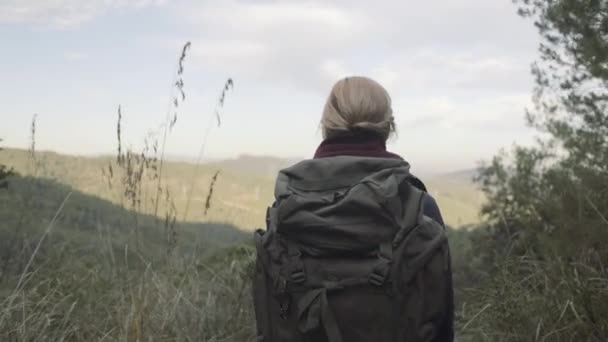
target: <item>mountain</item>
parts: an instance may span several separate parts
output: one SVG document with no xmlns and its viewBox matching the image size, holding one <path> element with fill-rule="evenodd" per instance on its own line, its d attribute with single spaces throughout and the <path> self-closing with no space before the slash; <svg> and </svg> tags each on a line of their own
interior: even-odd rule
<svg viewBox="0 0 608 342">
<path fill-rule="evenodd" d="M 300 161 L 302 159 L 292 158 L 283 158 L 268 156 L 241 155 L 234 159 L 227 159 L 206 164 L 206 165 L 229 171 L 236 173 L 262 177 L 267 178 L 274 179 L 277 175 L 279 171 L 292 165 Z"/>
<path fill-rule="evenodd" d="M 478 169 L 474 168 L 470 169 L 466 169 L 445 173 L 438 175 L 434 176 L 434 178 L 438 178 L 448 180 L 455 182 L 469 183 L 473 184 L 474 180 L 478 173 Z"/>
<path fill-rule="evenodd" d="M 480 222 L 479 211 L 484 202 L 484 196 L 478 185 L 473 182 L 474 177 L 478 171 L 473 169 L 464 170 L 432 176 L 425 180 L 429 192 L 437 201 L 443 214 L 445 221 L 451 226 L 458 227 L 475 224 Z"/>
<path fill-rule="evenodd" d="M 155 170 L 146 170 L 141 180 L 142 184 L 139 195 L 139 211 L 148 214 L 156 214 L 163 218 L 168 211 L 176 211 L 178 220 L 185 220 L 191 222 L 219 222 L 232 225 L 246 231 L 264 226 L 266 209 L 273 199 L 274 179 L 280 170 L 297 162 L 299 160 L 264 156 L 243 155 L 238 158 L 208 162 L 197 167 L 189 162 L 165 161 L 163 168 L 162 194 L 158 195 L 160 204 L 156 210 L 155 201 L 157 197 L 157 180 L 150 178 Z M 0 163 L 12 166 L 19 174 L 47 178 L 72 187 L 86 194 L 97 196 L 115 204 L 126 205 L 124 196 L 129 177 L 118 166 L 114 157 L 88 157 L 64 155 L 51 152 L 41 152 L 36 155 L 36 163 L 32 163 L 32 158 L 26 150 L 8 149 L 0 152 Z M 432 176 L 423 179 L 429 191 L 436 199 L 441 209 L 446 223 L 454 227 L 478 223 L 479 219 L 478 213 L 484 197 L 477 187 L 471 180 L 474 170 L 464 170 L 456 172 Z M 113 171 L 113 179 L 107 179 L 109 166 Z M 219 173 L 214 181 L 214 174 Z"/>
<path fill-rule="evenodd" d="M 266 207 L 272 201 L 273 183 L 271 179 L 249 174 L 237 174 L 218 165 L 201 165 L 197 167 L 191 163 L 177 162 L 165 162 L 163 166 L 161 188 L 158 192 L 158 163 L 144 167 L 140 170 L 142 160 L 138 155 L 131 156 L 131 168 L 125 168 L 118 165 L 116 158 L 106 157 L 88 157 L 64 155 L 52 152 L 37 152 L 34 161 L 28 151 L 19 149 L 6 149 L 0 152 L 0 164 L 10 165 L 20 175 L 54 180 L 89 195 L 96 196 L 113 203 L 148 214 L 156 214 L 163 219 L 167 213 L 176 212 L 178 221 L 184 220 L 190 222 L 219 222 L 232 225 L 244 230 L 250 231 L 264 225 Z M 137 178 L 139 170 L 142 176 Z M 137 198 L 125 198 L 133 195 Z M 135 199 L 135 204 L 129 201 Z"/>
</svg>

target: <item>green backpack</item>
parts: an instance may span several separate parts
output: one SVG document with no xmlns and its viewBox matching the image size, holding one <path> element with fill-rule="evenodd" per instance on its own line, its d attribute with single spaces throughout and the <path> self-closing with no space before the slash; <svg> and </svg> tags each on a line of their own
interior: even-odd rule
<svg viewBox="0 0 608 342">
<path fill-rule="evenodd" d="M 443 226 L 422 214 L 421 205 L 424 192 L 412 184 L 420 183 L 409 173 L 409 165 L 401 160 L 341 156 L 304 161 L 279 173 L 275 191 L 276 201 L 267 212 L 267 229 L 255 232 L 257 255 L 253 292 L 259 342 L 384 342 L 451 341 L 452 296 L 450 261 L 446 235 Z"/>
</svg>

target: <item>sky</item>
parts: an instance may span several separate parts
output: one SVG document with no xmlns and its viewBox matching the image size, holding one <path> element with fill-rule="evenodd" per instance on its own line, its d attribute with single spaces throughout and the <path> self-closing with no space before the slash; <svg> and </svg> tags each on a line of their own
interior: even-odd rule
<svg viewBox="0 0 608 342">
<path fill-rule="evenodd" d="M 389 141 L 388 148 L 404 156 L 418 170 L 445 172 L 474 167 L 481 161 L 490 159 L 499 149 L 531 142 L 535 132 L 525 126 L 524 109 L 530 106 L 533 81 L 529 68 L 537 55 L 538 36 L 531 22 L 517 16 L 511 0 L 377 0 L 133 0 L 0 0 L 0 120 L 0 136 L 3 146 L 28 147 L 31 121 L 36 113 L 36 148 L 72 154 L 89 155 L 112 153 L 116 148 L 117 107 L 121 105 L 123 144 L 141 150 L 146 135 L 161 132 L 172 102 L 177 61 L 185 42 L 192 42 L 184 61 L 183 81 L 186 98 L 179 106 L 176 123 L 167 138 L 166 153 L 172 156 L 195 157 L 206 140 L 204 159 L 230 158 L 245 154 L 299 158 L 311 156 L 321 139 L 319 121 L 324 102 L 334 82 L 348 75 L 370 76 L 384 85 L 391 95 L 399 135 Z M 234 88 L 227 93 L 219 127 L 214 122 L 214 110 L 227 77 L 234 79 Z"/>
</svg>

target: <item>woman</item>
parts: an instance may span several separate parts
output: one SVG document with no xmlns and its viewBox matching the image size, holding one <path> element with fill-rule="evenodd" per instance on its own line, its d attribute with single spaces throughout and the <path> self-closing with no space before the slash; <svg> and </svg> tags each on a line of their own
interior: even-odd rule
<svg viewBox="0 0 608 342">
<path fill-rule="evenodd" d="M 338 81 L 334 86 L 325 105 L 321 122 L 321 127 L 324 140 L 317 149 L 314 158 L 323 158 L 343 155 L 350 156 L 402 159 L 399 155 L 386 151 L 386 142 L 396 131 L 391 104 L 391 99 L 387 91 L 379 84 L 373 80 L 363 77 L 350 77 Z M 428 194 L 422 182 L 417 182 L 417 186 L 424 190 L 423 206 L 424 214 L 445 225 L 438 206 L 432 196 Z"/>
<path fill-rule="evenodd" d="M 350 77 L 340 80 L 333 88 L 324 108 L 321 124 L 324 139 L 312 159 L 303 161 L 279 173 L 275 190 L 275 202 L 268 212 L 266 231 L 256 231 L 257 259 L 254 296 L 259 341 L 361 342 L 366 341 L 453 341 L 453 296 L 449 250 L 442 218 L 436 202 L 425 190 L 423 183 L 409 173 L 409 164 L 400 157 L 386 150 L 386 140 L 396 132 L 390 98 L 385 89 L 375 81 L 362 77 Z"/>
</svg>

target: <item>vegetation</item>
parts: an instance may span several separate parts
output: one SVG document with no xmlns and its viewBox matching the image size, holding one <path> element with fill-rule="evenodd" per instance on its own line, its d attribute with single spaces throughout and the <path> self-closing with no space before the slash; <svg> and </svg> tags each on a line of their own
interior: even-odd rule
<svg viewBox="0 0 608 342">
<path fill-rule="evenodd" d="M 463 299 L 470 307 L 463 315 L 463 334 L 483 340 L 508 341 L 608 341 L 608 268 L 608 249 L 604 243 L 608 237 L 608 49 L 608 4 L 604 1 L 555 0 L 551 1 L 521 0 L 520 14 L 534 19 L 542 38 L 540 59 L 532 69 L 536 78 L 535 109 L 528 113 L 528 122 L 544 134 L 538 145 L 530 148 L 517 147 L 510 155 L 504 154 L 498 156 L 482 170 L 479 179 L 488 200 L 482 211 L 487 223 L 486 231 L 473 240 L 475 251 L 470 253 L 476 267 L 486 273 L 485 281 Z"/>
<path fill-rule="evenodd" d="M 11 183 L 0 195 L 0 341 L 79 341 L 102 340 L 147 341 L 248 341 L 253 334 L 247 287 L 252 257 L 251 247 L 245 242 L 249 235 L 223 220 L 214 224 L 213 211 L 222 203 L 215 199 L 219 187 L 235 193 L 251 193 L 229 182 L 232 176 L 218 177 L 203 191 L 204 186 L 196 181 L 217 170 L 208 168 L 190 180 L 188 189 L 171 183 L 173 178 L 160 175 L 161 171 L 182 178 L 193 175 L 190 165 L 164 165 L 164 157 L 157 158 L 158 144 L 157 136 L 151 136 L 140 153 L 121 146 L 121 111 L 119 106 L 117 126 L 118 153 L 115 158 L 81 158 L 60 156 L 53 153 L 41 153 L 36 150 L 36 116 L 32 121 L 30 151 L 11 150 L 1 151 L 2 161 L 18 170 L 22 175 L 11 174 L 2 166 L 2 180 Z M 188 42 L 180 55 L 176 77 L 175 96 L 164 126 L 163 142 L 176 122 L 178 105 L 185 100 L 183 71 Z M 197 204 L 205 219 L 194 221 L 186 214 L 179 218 L 173 193 L 188 193 L 177 197 Z M 235 220 L 234 212 L 221 216 Z M 203 197 L 203 205 L 198 205 L 196 196 Z"/>
<path fill-rule="evenodd" d="M 179 227 L 179 244 L 174 257 L 167 257 L 167 240 L 156 219 L 148 215 L 136 214 L 104 200 L 77 192 L 68 187 L 51 181 L 30 178 L 12 177 L 10 189 L 0 193 L 0 215 L 3 219 L 0 235 L 0 299 L 3 304 L 0 313 L 0 341 L 117 340 L 147 340 L 151 337 L 167 340 L 209 340 L 221 334 L 244 334 L 234 328 L 217 324 L 230 303 L 238 300 L 231 284 L 245 275 L 245 265 L 250 257 L 247 246 L 235 248 L 241 257 L 228 268 L 217 254 L 220 249 L 242 242 L 248 235 L 231 226 L 223 224 L 184 224 Z M 144 232 L 139 250 L 135 250 L 134 237 L 130 229 L 136 220 Z M 60 212 L 56 209 L 65 197 L 72 194 Z M 35 252 L 35 257 L 29 267 L 30 258 Z"/>
</svg>

